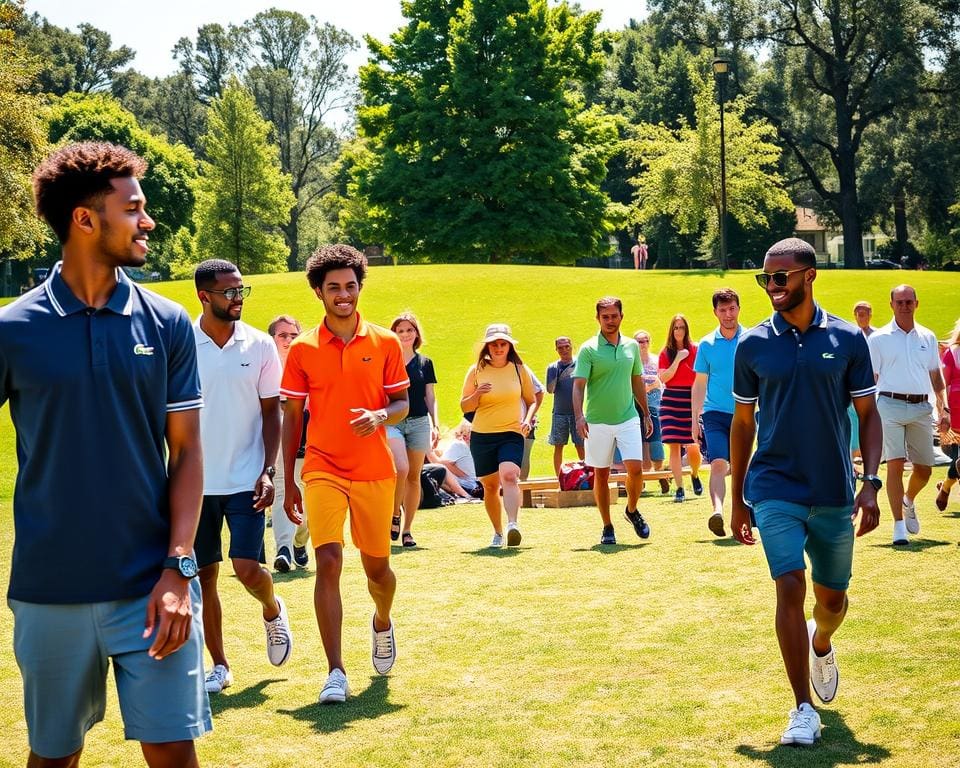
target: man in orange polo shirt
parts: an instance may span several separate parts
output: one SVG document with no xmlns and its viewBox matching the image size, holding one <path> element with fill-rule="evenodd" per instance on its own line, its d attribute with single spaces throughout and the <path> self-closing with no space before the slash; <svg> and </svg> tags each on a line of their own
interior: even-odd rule
<svg viewBox="0 0 960 768">
<path fill-rule="evenodd" d="M 371 625 L 372 661 L 378 674 L 387 674 L 396 659 L 394 629 L 390 614 L 397 580 L 389 565 L 390 531 L 396 473 L 383 425 L 399 423 L 408 413 L 408 381 L 399 340 L 392 332 L 364 321 L 356 309 L 366 270 L 366 258 L 351 246 L 337 244 L 321 247 L 307 260 L 306 273 L 309 284 L 323 304 L 326 318 L 319 326 L 300 335 L 290 346 L 280 391 L 287 398 L 283 421 L 282 444 L 285 484 L 284 512 L 297 525 L 304 519 L 304 506 L 316 557 L 315 609 L 330 672 L 319 698 L 320 703 L 344 702 L 350 694 L 341 653 L 342 605 L 339 586 L 344 541 L 343 526 L 349 509 L 352 541 L 359 551 L 375 607 Z M 302 478 L 305 488 L 303 496 L 296 482 L 294 467 L 301 434 L 304 402 L 309 395 L 311 405 Z"/>
</svg>

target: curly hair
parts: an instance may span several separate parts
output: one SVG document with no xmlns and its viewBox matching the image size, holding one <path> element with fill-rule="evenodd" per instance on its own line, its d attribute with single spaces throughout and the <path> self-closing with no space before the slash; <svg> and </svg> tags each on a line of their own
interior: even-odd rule
<svg viewBox="0 0 960 768">
<path fill-rule="evenodd" d="M 346 244 L 330 244 L 319 247 L 306 261 L 306 275 L 310 286 L 315 289 L 321 287 L 327 273 L 334 270 L 350 268 L 354 271 L 358 284 L 362 285 L 366 274 L 367 264 L 366 258 L 360 251 Z"/>
<path fill-rule="evenodd" d="M 57 150 L 41 163 L 34 172 L 32 181 L 37 214 L 52 228 L 61 244 L 67 242 L 73 210 L 79 206 L 90 206 L 102 210 L 103 197 L 112 191 L 111 179 L 127 177 L 142 178 L 147 170 L 147 162 L 127 148 L 106 142 L 82 142 L 68 145 Z"/>
</svg>

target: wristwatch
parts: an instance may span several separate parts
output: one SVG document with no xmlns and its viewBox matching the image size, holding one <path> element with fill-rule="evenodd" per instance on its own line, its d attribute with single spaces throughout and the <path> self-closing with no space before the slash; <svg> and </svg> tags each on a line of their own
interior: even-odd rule
<svg viewBox="0 0 960 768">
<path fill-rule="evenodd" d="M 864 475 L 863 478 L 864 482 L 869 482 L 874 488 L 878 492 L 882 489 L 883 485 L 882 481 L 880 477 L 876 475 Z"/>
<path fill-rule="evenodd" d="M 169 556 L 163 562 L 163 568 L 176 570 L 183 577 L 187 579 L 192 579 L 198 574 L 198 567 L 195 559 L 190 556 Z"/>
<path fill-rule="evenodd" d="M 270 465 L 264 469 L 262 474 L 265 474 L 272 479 L 275 477 L 276 471 L 276 466 Z"/>
</svg>

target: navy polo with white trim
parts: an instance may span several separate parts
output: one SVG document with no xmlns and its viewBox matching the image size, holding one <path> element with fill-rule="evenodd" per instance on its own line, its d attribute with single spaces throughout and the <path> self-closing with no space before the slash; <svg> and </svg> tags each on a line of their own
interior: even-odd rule
<svg viewBox="0 0 960 768">
<path fill-rule="evenodd" d="M 816 306 L 812 323 L 803 334 L 777 313 L 742 335 L 735 356 L 734 397 L 739 404 L 759 404 L 757 446 L 746 475 L 744 497 L 750 503 L 776 499 L 809 506 L 849 506 L 853 504 L 854 478 L 849 448 L 850 426 L 846 411 L 851 399 L 875 395 L 874 378 L 867 341 L 856 327 Z"/>
<path fill-rule="evenodd" d="M 149 593 L 159 577 L 168 550 L 170 531 L 165 445 L 166 413 L 200 408 L 202 403 L 192 326 L 184 308 L 133 283 L 121 270 L 117 270 L 118 284 L 106 305 L 98 310 L 81 303 L 62 279 L 59 262 L 44 283 L 0 310 L 0 405 L 8 400 L 17 438 L 18 469 L 14 500 L 15 539 L 8 597 L 21 601 L 39 603 L 88 603 L 139 597 Z"/>
</svg>

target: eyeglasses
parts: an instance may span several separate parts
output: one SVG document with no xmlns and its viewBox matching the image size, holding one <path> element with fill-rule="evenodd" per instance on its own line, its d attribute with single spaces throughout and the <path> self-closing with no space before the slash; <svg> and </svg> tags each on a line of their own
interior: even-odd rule
<svg viewBox="0 0 960 768">
<path fill-rule="evenodd" d="M 776 287 L 786 287 L 789 275 L 798 272 L 803 272 L 808 271 L 811 267 L 804 267 L 791 270 L 781 270 L 771 273 L 762 272 L 755 275 L 756 282 L 760 287 L 765 289 L 768 285 L 771 278 Z"/>
<path fill-rule="evenodd" d="M 638 344 L 648 344 L 650 343 L 650 339 L 637 339 Z"/>
<path fill-rule="evenodd" d="M 206 289 L 206 292 L 220 294 L 224 296 L 228 301 L 232 301 L 238 298 L 247 298 L 250 294 L 252 290 L 252 286 L 243 286 L 239 288 L 232 287 L 221 291 L 218 290 Z"/>
</svg>

